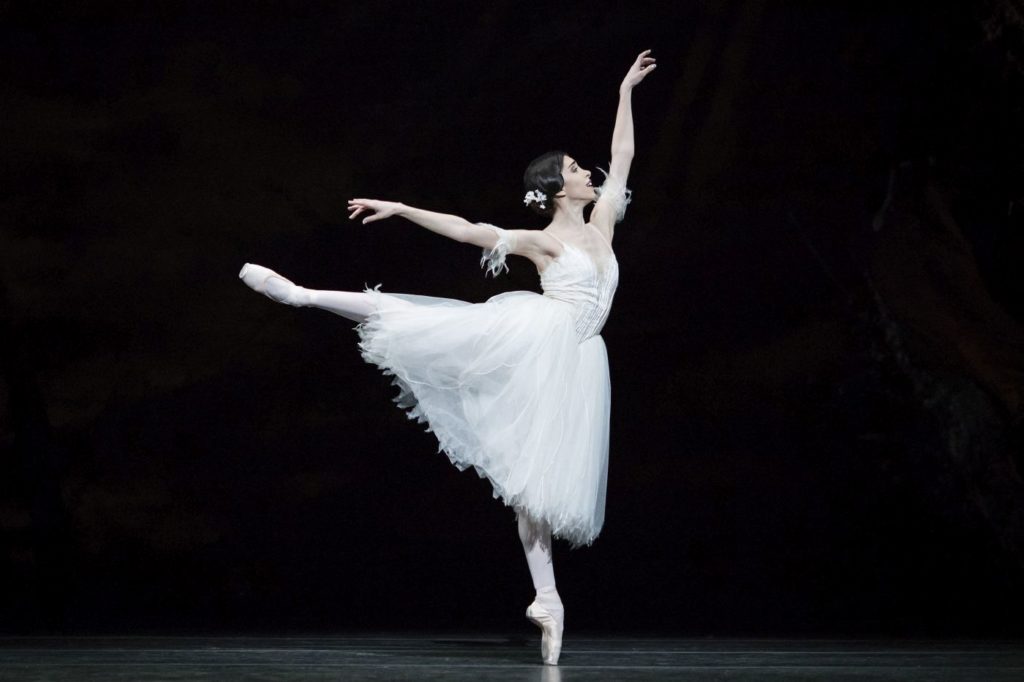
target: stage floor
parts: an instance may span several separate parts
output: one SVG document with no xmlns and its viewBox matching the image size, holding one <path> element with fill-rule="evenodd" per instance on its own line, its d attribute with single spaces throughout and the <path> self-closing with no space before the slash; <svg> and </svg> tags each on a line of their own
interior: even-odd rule
<svg viewBox="0 0 1024 682">
<path fill-rule="evenodd" d="M 215 680 L 518 680 L 574 682 L 588 680 L 686 680 L 777 681 L 891 680 L 936 682 L 970 680 L 993 682 L 1024 680 L 1024 642 L 1000 640 L 785 640 L 640 638 L 575 636 L 565 642 L 560 665 L 555 668 L 539 664 L 539 637 L 417 634 L 295 637 L 0 637 L 0 680 L 94 681 Z"/>
</svg>

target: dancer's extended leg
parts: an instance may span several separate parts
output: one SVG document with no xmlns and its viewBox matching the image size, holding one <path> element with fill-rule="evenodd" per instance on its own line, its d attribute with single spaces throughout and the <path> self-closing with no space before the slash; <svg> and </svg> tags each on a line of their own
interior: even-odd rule
<svg viewBox="0 0 1024 682">
<path fill-rule="evenodd" d="M 545 662 L 553 665 L 557 663 L 560 652 L 564 621 L 564 608 L 555 586 L 550 528 L 547 523 L 531 519 L 525 511 L 517 509 L 519 535 L 524 548 L 530 572 L 536 592 L 535 600 L 527 609 L 527 617 L 542 629 L 542 656 Z"/>
<path fill-rule="evenodd" d="M 369 294 L 361 292 L 355 292 L 305 289 L 309 297 L 309 301 L 306 305 L 326 310 L 356 322 L 363 322 L 373 309 L 373 302 Z"/>
<path fill-rule="evenodd" d="M 269 269 L 255 264 L 246 264 L 238 275 L 244 283 L 256 291 L 278 302 L 299 307 L 314 307 L 326 310 L 356 322 L 362 322 L 374 309 L 374 302 L 370 295 L 362 292 L 315 290 L 297 286 L 289 280 Z"/>
</svg>

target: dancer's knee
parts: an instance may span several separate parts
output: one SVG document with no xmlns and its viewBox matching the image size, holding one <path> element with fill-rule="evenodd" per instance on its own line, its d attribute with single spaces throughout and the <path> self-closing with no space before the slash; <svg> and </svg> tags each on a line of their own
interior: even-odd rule
<svg viewBox="0 0 1024 682">
<path fill-rule="evenodd" d="M 533 519 L 526 510 L 517 509 L 517 521 L 519 537 L 525 547 L 531 547 L 538 543 L 546 546 L 550 546 L 550 533 L 548 524 L 542 521 Z"/>
</svg>

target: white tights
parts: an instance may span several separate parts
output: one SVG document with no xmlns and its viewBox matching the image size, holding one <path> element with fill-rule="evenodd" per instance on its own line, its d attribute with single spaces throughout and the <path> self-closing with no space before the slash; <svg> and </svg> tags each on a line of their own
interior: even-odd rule
<svg viewBox="0 0 1024 682">
<path fill-rule="evenodd" d="M 562 604 L 555 586 L 550 526 L 544 522 L 531 519 L 525 511 L 517 509 L 519 536 L 523 546 L 532 579 L 536 592 L 536 600 L 546 607 L 549 611 L 562 613 Z"/>
<path fill-rule="evenodd" d="M 314 307 L 326 310 L 358 323 L 362 323 L 374 308 L 373 301 L 369 294 L 361 292 L 318 290 L 304 288 L 277 277 L 272 277 L 266 281 L 267 293 L 272 299 L 295 306 Z"/>
</svg>

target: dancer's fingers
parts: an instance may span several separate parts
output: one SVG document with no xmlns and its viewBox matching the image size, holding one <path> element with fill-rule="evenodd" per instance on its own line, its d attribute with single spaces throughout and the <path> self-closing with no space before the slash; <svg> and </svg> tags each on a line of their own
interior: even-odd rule
<svg viewBox="0 0 1024 682">
<path fill-rule="evenodd" d="M 350 208 L 357 207 L 361 208 L 364 210 L 371 210 L 375 211 L 379 209 L 375 205 L 380 203 L 378 201 L 366 199 L 353 199 L 349 200 Z"/>
</svg>

